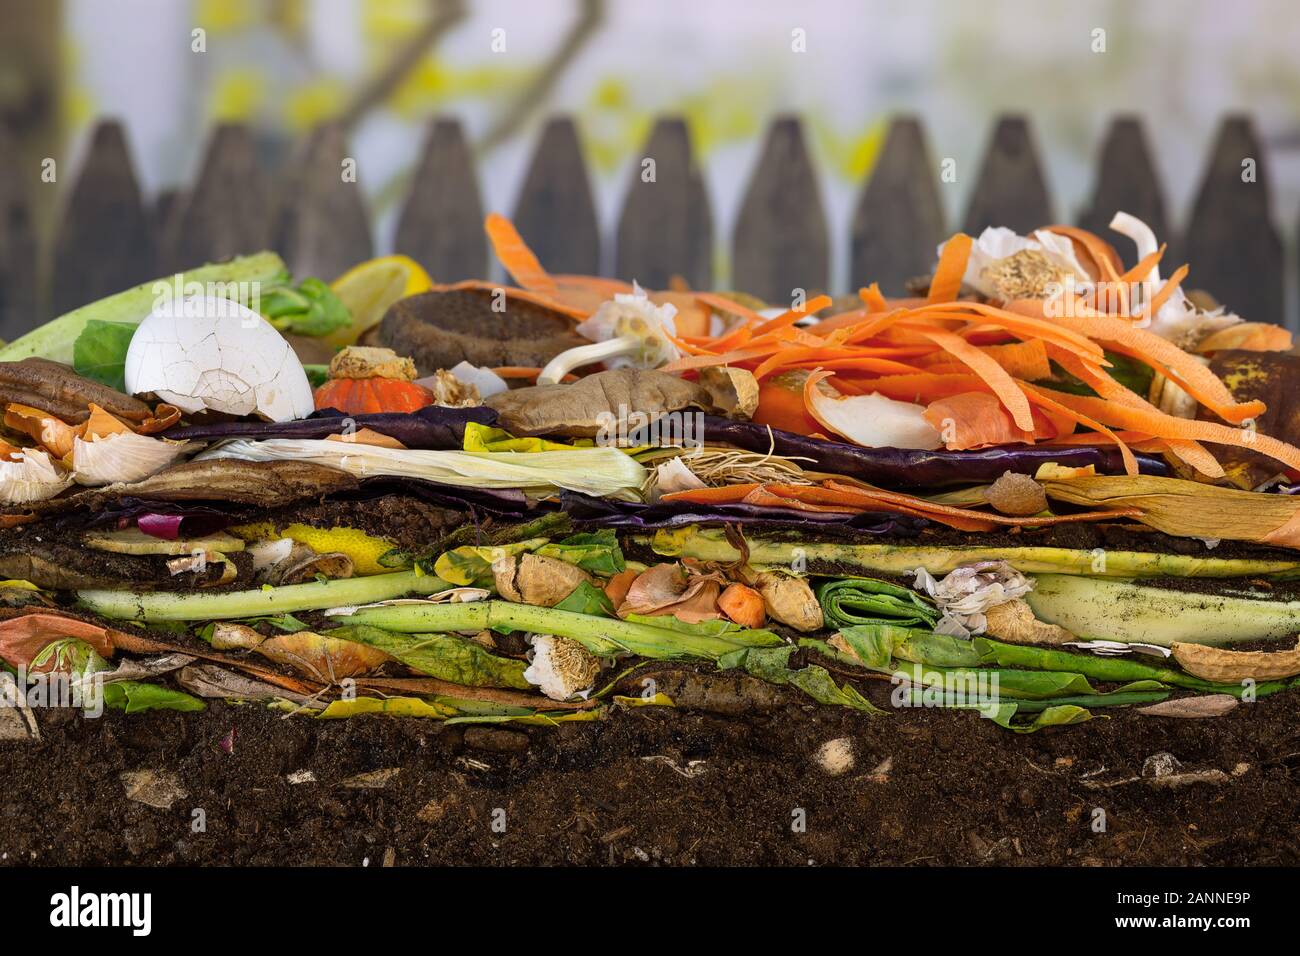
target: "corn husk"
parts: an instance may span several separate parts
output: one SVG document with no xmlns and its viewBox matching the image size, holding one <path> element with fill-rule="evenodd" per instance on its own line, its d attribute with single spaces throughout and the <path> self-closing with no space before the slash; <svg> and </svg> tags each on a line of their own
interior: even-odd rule
<svg viewBox="0 0 1300 956">
<path fill-rule="evenodd" d="M 1216 540 L 1236 540 L 1300 548 L 1300 497 L 1247 491 L 1180 479 L 1138 475 L 1134 476 L 1097 476 L 1042 481 L 1049 498 L 1087 507 L 1116 508 L 1136 508 L 1144 513 L 1137 520 L 1155 529 L 1176 536 Z"/>
<path fill-rule="evenodd" d="M 549 450 L 526 454 L 385 448 L 309 439 L 275 439 L 255 441 L 236 438 L 201 454 L 198 458 L 233 458 L 251 461 L 298 460 L 329 466 L 360 477 L 390 476 L 419 478 L 459 487 L 544 489 L 560 488 L 598 496 L 635 496 L 647 477 L 646 469 L 616 447 L 572 448 L 561 451 Z"/>
</svg>

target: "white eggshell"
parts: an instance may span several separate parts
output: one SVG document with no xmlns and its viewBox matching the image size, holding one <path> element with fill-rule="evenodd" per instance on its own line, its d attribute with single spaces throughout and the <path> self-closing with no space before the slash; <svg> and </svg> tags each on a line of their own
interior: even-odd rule
<svg viewBox="0 0 1300 956">
<path fill-rule="evenodd" d="M 206 409 L 237 415 L 255 414 L 276 422 L 305 418 L 314 410 L 313 396 L 306 374 L 288 342 L 259 314 L 238 303 L 213 296 L 197 296 L 167 303 L 154 310 L 139 326 L 130 343 L 125 362 L 125 384 L 130 394 L 155 393 L 159 399 L 191 413 Z"/>
</svg>

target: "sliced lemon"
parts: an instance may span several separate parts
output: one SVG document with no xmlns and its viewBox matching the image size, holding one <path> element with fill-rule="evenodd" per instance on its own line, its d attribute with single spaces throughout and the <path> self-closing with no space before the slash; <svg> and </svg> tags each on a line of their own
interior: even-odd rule
<svg viewBox="0 0 1300 956">
<path fill-rule="evenodd" d="M 338 330 L 325 338 L 335 348 L 355 343 L 360 335 L 378 323 L 390 306 L 400 299 L 432 289 L 433 281 L 420 264 L 405 255 L 391 255 L 366 261 L 350 269 L 331 284 L 331 289 L 351 312 L 353 319 L 352 325 Z"/>
<path fill-rule="evenodd" d="M 391 555 L 388 560 L 381 562 L 385 555 L 396 551 L 398 546 L 388 539 L 369 535 L 358 529 L 337 526 L 329 529 L 317 528 L 297 522 L 277 529 L 273 522 L 262 521 L 230 528 L 232 533 L 247 541 L 286 538 L 307 545 L 318 553 L 340 552 L 347 555 L 353 562 L 355 575 L 380 574 L 402 569 L 406 564 L 397 554 Z"/>
</svg>

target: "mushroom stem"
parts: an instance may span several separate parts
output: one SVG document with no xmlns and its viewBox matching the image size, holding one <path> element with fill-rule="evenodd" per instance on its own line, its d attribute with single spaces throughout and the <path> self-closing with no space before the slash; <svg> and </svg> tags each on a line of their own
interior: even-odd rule
<svg viewBox="0 0 1300 956">
<path fill-rule="evenodd" d="M 634 354 L 642 344 L 642 338 L 634 335 L 623 335 L 601 342 L 569 349 L 555 356 L 538 374 L 537 385 L 550 385 L 559 384 L 572 369 L 592 364 L 613 358 Z"/>
</svg>

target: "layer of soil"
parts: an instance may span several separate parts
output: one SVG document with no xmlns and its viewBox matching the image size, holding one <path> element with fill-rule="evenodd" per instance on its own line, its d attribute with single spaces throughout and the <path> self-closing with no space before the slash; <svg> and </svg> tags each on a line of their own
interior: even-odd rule
<svg viewBox="0 0 1300 956">
<path fill-rule="evenodd" d="M 355 528 L 373 536 L 386 538 L 402 548 L 418 552 L 434 547 L 442 538 L 465 523 L 465 513 L 431 505 L 411 496 L 386 495 L 362 501 L 332 499 L 305 503 L 258 513 L 256 520 L 269 522 L 282 528 L 295 522 L 326 529 L 337 527 Z"/>
<path fill-rule="evenodd" d="M 0 744 L 0 861 L 9 864 L 578 864 L 1199 865 L 1300 864 L 1300 695 L 1279 695 L 1211 720 L 1156 719 L 1118 710 L 1084 725 L 1016 736 L 970 713 L 917 709 L 874 718 L 806 703 L 792 693 L 776 691 L 773 711 L 734 717 L 659 708 L 621 709 L 601 721 L 548 728 L 449 725 L 412 719 L 366 718 L 327 722 L 216 702 L 203 714 L 109 712 L 95 720 L 67 710 L 39 710 L 40 743 Z M 141 769 L 169 775 L 187 793 L 163 810 L 126 798 L 121 774 Z M 1149 756 L 1171 753 L 1186 772 L 1221 770 L 1225 776 L 1176 788 L 1135 781 Z M 853 767 L 833 777 L 817 762 L 817 749 L 836 738 L 848 738 Z M 872 697 L 885 705 L 888 685 L 872 685 Z"/>
</svg>

